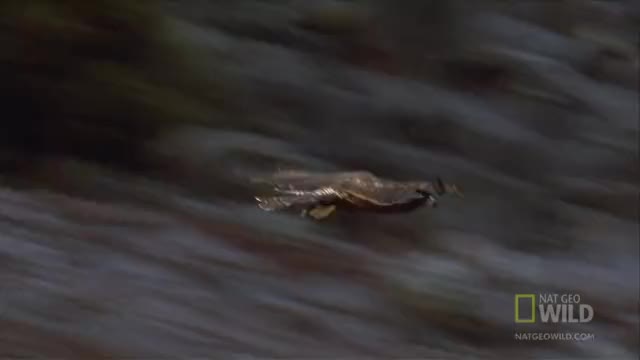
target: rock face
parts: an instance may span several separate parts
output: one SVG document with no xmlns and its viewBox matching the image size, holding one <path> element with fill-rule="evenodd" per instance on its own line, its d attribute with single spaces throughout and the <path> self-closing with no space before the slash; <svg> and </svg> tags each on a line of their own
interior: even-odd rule
<svg viewBox="0 0 640 360">
<path fill-rule="evenodd" d="M 634 2 L 528 2 L 406 1 L 405 7 L 386 1 L 213 1 L 181 0 L 162 2 L 171 40 L 195 52 L 188 69 L 217 85 L 188 84 L 166 64 L 155 64 L 152 73 L 132 71 L 159 86 L 158 98 L 134 98 L 148 111 L 134 112 L 109 98 L 104 108 L 78 108 L 39 88 L 41 109 L 59 101 L 68 110 L 86 110 L 92 120 L 86 128 L 56 113 L 74 132 L 74 141 L 98 135 L 107 150 L 117 146 L 121 131 L 144 149 L 145 171 L 134 174 L 89 163 L 80 149 L 65 146 L 64 157 L 41 156 L 42 163 L 29 163 L 29 179 L 0 177 L 0 315 L 0 357 L 27 357 L 234 357 L 427 357 L 511 358 L 525 351 L 533 357 L 631 358 L 637 349 L 639 265 L 638 224 L 638 9 Z M 288 213 L 263 213 L 253 205 L 256 189 L 245 179 L 278 168 L 331 171 L 365 168 L 383 177 L 403 180 L 441 177 L 464 188 L 465 200 L 443 199 L 438 209 L 397 216 L 344 213 L 318 225 Z M 514 324 L 513 305 L 515 293 L 574 293 L 594 307 L 595 319 L 590 324 Z M 172 128 L 154 137 L 138 137 L 117 121 L 96 130 L 104 119 L 131 119 L 152 114 L 169 114 Z M 586 341 L 514 341 L 514 332 L 592 333 L 596 338 Z M 17 62 L 0 55 L 0 74 L 11 74 L 11 86 L 23 90 L 41 84 L 37 74 L 16 71 Z M 126 85 L 130 69 L 116 77 L 95 72 L 114 86 Z M 8 150 L 0 156 L 0 164 L 23 164 Z M 14 21 L 1 29 L 31 31 Z M 184 112 L 162 100 L 171 99 L 191 110 Z M 3 121 L 12 132 L 27 123 Z M 101 96 L 89 90 L 76 100 Z M 47 13 L 24 13 L 40 20 Z M 0 138 L 17 139 L 8 129 Z M 59 139 L 38 131 L 50 143 Z M 31 116 L 26 107 L 16 119 Z M 56 29 L 60 22 L 42 22 Z M 83 34 L 80 27 L 68 34 Z"/>
</svg>

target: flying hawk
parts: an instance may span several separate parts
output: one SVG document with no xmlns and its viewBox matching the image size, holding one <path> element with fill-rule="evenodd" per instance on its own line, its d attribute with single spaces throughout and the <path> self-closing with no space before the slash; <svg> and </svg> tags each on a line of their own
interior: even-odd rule
<svg viewBox="0 0 640 360">
<path fill-rule="evenodd" d="M 413 210 L 421 206 L 436 207 L 439 195 L 448 194 L 463 195 L 455 185 L 445 184 L 439 177 L 435 183 L 420 181 L 413 181 L 403 182 L 379 178 L 366 171 L 323 173 L 290 170 L 288 171 L 279 171 L 268 177 L 254 179 L 254 182 L 269 184 L 279 195 L 268 197 L 256 197 L 259 207 L 266 211 L 273 211 L 287 209 L 297 209 L 302 210 L 302 215 L 311 217 L 318 220 L 325 218 L 334 212 L 337 207 L 384 212 L 404 212 Z"/>
</svg>

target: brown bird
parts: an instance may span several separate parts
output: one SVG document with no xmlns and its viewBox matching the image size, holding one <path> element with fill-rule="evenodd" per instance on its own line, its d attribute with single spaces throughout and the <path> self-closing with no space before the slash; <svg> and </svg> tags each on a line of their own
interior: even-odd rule
<svg viewBox="0 0 640 360">
<path fill-rule="evenodd" d="M 445 184 L 439 177 L 435 183 L 420 181 L 401 182 L 392 180 L 381 179 L 368 172 L 362 171 L 351 172 L 319 173 L 300 171 L 280 171 L 268 177 L 254 179 L 254 182 L 267 183 L 280 195 L 269 197 L 256 197 L 259 207 L 266 211 L 273 211 L 287 209 L 297 209 L 302 210 L 302 215 L 311 217 L 318 220 L 327 217 L 335 211 L 337 207 L 382 212 L 405 212 L 413 210 L 421 206 L 437 207 L 438 197 L 444 194 L 455 194 L 462 197 L 462 193 L 455 185 Z"/>
</svg>

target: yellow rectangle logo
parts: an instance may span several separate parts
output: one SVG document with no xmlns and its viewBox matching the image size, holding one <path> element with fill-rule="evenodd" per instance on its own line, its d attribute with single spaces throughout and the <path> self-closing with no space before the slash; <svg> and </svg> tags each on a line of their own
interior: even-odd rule
<svg viewBox="0 0 640 360">
<path fill-rule="evenodd" d="M 535 310 L 535 305 L 536 303 L 535 298 L 535 294 L 515 294 L 515 323 L 535 323 L 536 319 Z M 521 306 L 520 308 L 520 300 L 531 299 L 531 318 L 522 318 L 520 315 Z"/>
</svg>

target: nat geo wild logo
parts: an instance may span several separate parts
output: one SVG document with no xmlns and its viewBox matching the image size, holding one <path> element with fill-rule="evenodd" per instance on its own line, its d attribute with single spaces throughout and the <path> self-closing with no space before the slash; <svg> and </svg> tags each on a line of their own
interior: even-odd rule
<svg viewBox="0 0 640 360">
<path fill-rule="evenodd" d="M 593 320 L 594 313 L 592 306 L 581 302 L 581 297 L 577 294 L 515 294 L 515 323 L 587 323 Z"/>
</svg>

